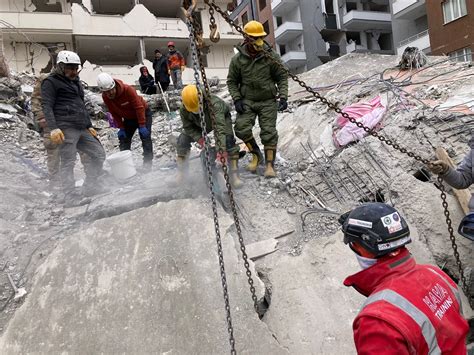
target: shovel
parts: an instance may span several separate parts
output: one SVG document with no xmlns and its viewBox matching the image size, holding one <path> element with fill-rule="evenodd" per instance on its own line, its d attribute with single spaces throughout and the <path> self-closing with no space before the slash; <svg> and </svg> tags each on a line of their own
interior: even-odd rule
<svg viewBox="0 0 474 355">
<path fill-rule="evenodd" d="M 166 106 L 168 112 L 167 115 L 169 123 L 170 132 L 172 132 L 172 126 L 171 121 L 174 119 L 175 115 L 174 115 L 175 113 L 170 111 L 170 108 L 167 99 L 163 90 L 160 82 L 157 83 L 161 93 Z"/>
<path fill-rule="evenodd" d="M 27 293 L 27 292 L 24 287 L 18 288 L 15 284 L 10 274 L 8 273 L 7 272 L 7 276 L 11 285 L 14 290 L 15 293 L 14 298 L 15 300 L 24 297 Z"/>
</svg>

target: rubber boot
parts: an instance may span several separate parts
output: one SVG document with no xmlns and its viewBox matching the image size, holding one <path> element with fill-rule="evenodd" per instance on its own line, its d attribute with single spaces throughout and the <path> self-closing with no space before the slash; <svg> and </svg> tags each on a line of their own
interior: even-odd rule
<svg viewBox="0 0 474 355">
<path fill-rule="evenodd" d="M 262 162 L 263 162 L 263 158 L 262 153 L 254 137 L 250 139 L 245 141 L 245 143 L 250 152 L 253 155 L 252 160 L 247 166 L 246 169 L 247 170 L 251 172 L 256 173 L 258 165 Z"/>
<path fill-rule="evenodd" d="M 265 154 L 266 166 L 264 174 L 265 178 L 272 178 L 276 177 L 276 173 L 274 169 L 274 162 L 276 154 L 276 146 L 265 146 L 264 149 Z"/>
<path fill-rule="evenodd" d="M 239 154 L 235 154 L 230 156 L 229 174 L 230 178 L 230 182 L 233 188 L 238 189 L 242 187 L 243 186 L 243 182 L 240 178 L 238 170 L 238 166 Z"/>
<path fill-rule="evenodd" d="M 188 155 L 182 156 L 178 155 L 177 158 L 177 169 L 176 184 L 180 184 L 184 181 L 188 164 Z"/>
</svg>

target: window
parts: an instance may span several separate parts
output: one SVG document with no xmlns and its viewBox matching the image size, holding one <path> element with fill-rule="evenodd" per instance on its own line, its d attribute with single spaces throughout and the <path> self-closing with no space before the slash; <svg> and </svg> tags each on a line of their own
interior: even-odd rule
<svg viewBox="0 0 474 355">
<path fill-rule="evenodd" d="M 280 53 L 280 54 L 282 57 L 285 53 L 286 55 L 286 46 L 284 45 L 279 45 Z"/>
<path fill-rule="evenodd" d="M 246 12 L 241 16 L 242 24 L 243 25 L 247 24 L 248 20 L 248 13 Z"/>
<path fill-rule="evenodd" d="M 281 17 L 276 17 L 276 21 L 277 27 L 281 26 L 283 23 L 283 18 Z"/>
<path fill-rule="evenodd" d="M 443 10 L 444 22 L 445 24 L 463 16 L 467 15 L 466 2 L 465 0 L 446 0 L 443 4 Z"/>
<path fill-rule="evenodd" d="M 266 6 L 266 2 L 268 1 L 264 0 L 259 0 L 259 7 L 261 12 Z"/>
<path fill-rule="evenodd" d="M 453 61 L 462 62 L 472 61 L 472 51 L 470 47 L 466 47 L 456 51 L 454 51 L 448 54 L 450 58 L 452 58 Z"/>
<path fill-rule="evenodd" d="M 347 2 L 346 4 L 346 8 L 347 12 L 349 12 L 353 10 L 357 10 L 357 3 L 355 2 Z"/>
<path fill-rule="evenodd" d="M 263 22 L 263 26 L 264 30 L 267 34 L 268 35 L 270 33 L 269 24 L 267 20 L 264 24 Z"/>
</svg>

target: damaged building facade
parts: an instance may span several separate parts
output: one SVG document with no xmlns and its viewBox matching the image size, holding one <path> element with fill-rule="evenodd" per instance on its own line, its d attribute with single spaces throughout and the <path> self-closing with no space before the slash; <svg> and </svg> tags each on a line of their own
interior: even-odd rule
<svg viewBox="0 0 474 355">
<path fill-rule="evenodd" d="M 51 59 L 54 52 L 64 49 L 77 51 L 84 63 L 80 78 L 90 85 L 96 85 L 96 77 L 99 72 L 104 71 L 133 85 L 139 76 L 139 67 L 142 63 L 148 66 L 151 72 L 155 48 L 167 53 L 167 41 L 174 41 L 177 47 L 187 59 L 187 66 L 191 67 L 188 33 L 187 27 L 181 19 L 180 1 L 169 0 L 3 0 L 0 3 L 0 27 L 3 38 L 3 50 L 6 61 L 11 70 L 18 72 L 26 71 L 35 73 L 48 72 L 51 67 Z M 206 54 L 204 61 L 210 77 L 226 78 L 228 65 L 234 53 L 233 46 L 241 40 L 241 36 L 219 17 L 216 18 L 221 40 L 217 43 L 212 43 L 209 39 L 209 14 L 202 0 L 198 4 L 198 10 L 204 33 L 204 39 L 206 46 L 202 52 Z M 183 74 L 183 82 L 189 82 L 193 80 L 192 70 L 186 70 Z M 217 3 L 225 9 L 226 2 Z"/>
<path fill-rule="evenodd" d="M 271 4 L 274 17 L 276 46 L 284 62 L 294 71 L 299 73 L 313 68 L 339 56 L 349 53 L 362 53 L 367 52 L 381 54 L 393 54 L 392 24 L 389 0 L 374 0 L 370 1 L 358 0 L 273 0 Z"/>
</svg>

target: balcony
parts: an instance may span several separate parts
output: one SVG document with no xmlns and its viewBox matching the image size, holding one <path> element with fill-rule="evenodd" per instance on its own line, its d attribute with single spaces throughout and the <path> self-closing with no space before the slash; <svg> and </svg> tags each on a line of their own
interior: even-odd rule
<svg viewBox="0 0 474 355">
<path fill-rule="evenodd" d="M 292 10 L 296 7 L 300 5 L 299 4 L 298 0 L 273 0 L 271 3 L 271 7 L 273 15 L 276 16 L 283 16 Z"/>
<path fill-rule="evenodd" d="M 276 42 L 282 44 L 287 43 L 295 39 L 303 33 L 303 27 L 301 22 L 286 22 L 279 26 L 274 33 Z"/>
<path fill-rule="evenodd" d="M 393 15 L 395 19 L 414 20 L 426 14 L 426 9 L 425 0 L 394 0 L 392 7 Z"/>
<path fill-rule="evenodd" d="M 343 23 L 345 31 L 350 31 L 359 32 L 367 30 L 376 30 L 391 31 L 391 13 L 372 11 L 360 11 L 352 10 L 343 16 Z"/>
<path fill-rule="evenodd" d="M 306 64 L 306 53 L 303 51 L 289 51 L 281 57 L 282 61 L 286 65 L 290 68 L 296 68 L 298 67 Z"/>
<path fill-rule="evenodd" d="M 346 53 L 371 53 L 389 55 L 393 55 L 394 50 L 390 49 L 369 49 L 366 47 L 362 45 L 358 45 L 354 42 L 353 42 L 346 44 Z"/>
<path fill-rule="evenodd" d="M 325 17 L 325 27 L 321 29 L 321 32 L 326 31 L 328 32 L 333 31 L 337 31 L 339 30 L 337 22 L 337 18 L 335 14 L 327 14 Z"/>
<path fill-rule="evenodd" d="M 27 12 L 0 12 L 0 18 L 26 34 L 33 40 L 40 42 L 45 41 L 48 39 L 52 41 L 70 41 L 73 30 L 72 18 L 70 14 L 55 13 Z M 23 41 L 26 39 L 18 33 L 15 29 L 10 29 L 3 26 L 2 31 L 10 34 L 10 38 Z"/>
<path fill-rule="evenodd" d="M 425 30 L 400 42 L 398 47 L 397 48 L 397 53 L 398 55 L 402 55 L 406 47 L 416 47 L 423 51 L 423 52 L 428 53 L 430 52 L 430 41 L 429 34 L 428 30 Z"/>
</svg>

